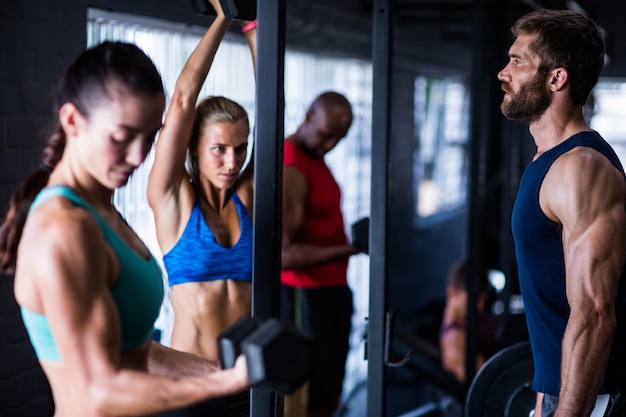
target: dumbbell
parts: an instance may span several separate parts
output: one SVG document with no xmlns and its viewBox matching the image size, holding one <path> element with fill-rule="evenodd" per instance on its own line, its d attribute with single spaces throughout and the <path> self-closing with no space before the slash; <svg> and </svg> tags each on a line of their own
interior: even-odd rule
<svg viewBox="0 0 626 417">
<path fill-rule="evenodd" d="M 219 0 L 220 5 L 226 17 L 234 19 L 252 21 L 256 19 L 257 7 L 256 0 Z M 196 13 L 201 15 L 216 16 L 215 10 L 208 0 L 192 0 L 192 5 Z"/>
<path fill-rule="evenodd" d="M 283 324 L 276 319 L 260 320 L 247 317 L 239 320 L 219 335 L 218 340 L 218 352 L 223 368 L 233 367 L 236 359 L 241 353 L 245 356 L 247 365 L 249 382 L 253 386 L 265 387 L 283 394 L 291 394 L 308 379 L 312 370 L 312 350 L 310 337 L 296 329 Z"/>
<path fill-rule="evenodd" d="M 351 238 L 352 244 L 358 248 L 362 252 L 368 254 L 369 252 L 369 217 L 365 217 L 360 219 L 351 225 Z"/>
</svg>

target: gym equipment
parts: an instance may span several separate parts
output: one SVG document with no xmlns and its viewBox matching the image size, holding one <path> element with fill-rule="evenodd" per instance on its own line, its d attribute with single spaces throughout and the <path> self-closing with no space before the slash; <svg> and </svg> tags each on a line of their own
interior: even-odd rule
<svg viewBox="0 0 626 417">
<path fill-rule="evenodd" d="M 224 368 L 233 367 L 237 357 L 241 354 L 245 355 L 248 371 L 248 378 L 251 385 L 265 387 L 277 392 L 285 394 L 291 394 L 307 380 L 312 370 L 312 353 L 310 337 L 296 329 L 283 324 L 276 319 L 270 319 L 263 321 L 251 318 L 242 318 L 218 336 L 219 357 Z"/>
<path fill-rule="evenodd" d="M 259 327 L 261 321 L 248 317 L 246 317 L 241 319 L 221 333 L 218 339 L 218 354 L 223 368 L 229 368 L 233 367 L 238 356 L 243 353 L 241 349 L 241 345 L 242 341 Z"/>
<path fill-rule="evenodd" d="M 367 218 L 362 218 L 352 224 L 351 229 L 351 243 L 364 253 L 368 254 L 369 250 L 369 217 L 365 217 Z"/>
<path fill-rule="evenodd" d="M 529 342 L 521 342 L 501 350 L 489 359 L 477 373 L 470 386 L 465 404 L 465 417 L 490 417 L 494 416 L 511 417 L 528 417 L 535 407 L 536 395 L 530 388 L 534 372 L 534 366 Z"/>
<path fill-rule="evenodd" d="M 226 17 L 234 19 L 251 21 L 256 19 L 256 13 L 257 11 L 256 0 L 220 0 L 219 2 Z M 208 0 L 192 0 L 192 5 L 197 13 L 201 15 L 216 16 L 215 10 Z"/>
</svg>

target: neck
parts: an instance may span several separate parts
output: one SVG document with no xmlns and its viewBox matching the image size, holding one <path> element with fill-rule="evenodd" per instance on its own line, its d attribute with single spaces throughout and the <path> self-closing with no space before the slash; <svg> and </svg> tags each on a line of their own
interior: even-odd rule
<svg viewBox="0 0 626 417">
<path fill-rule="evenodd" d="M 588 131 L 592 130 L 584 119 L 581 105 L 555 111 L 550 108 L 537 120 L 530 123 L 529 129 L 537 147 L 537 152 L 535 159 L 541 154 L 563 142 L 572 136 L 582 131 Z"/>
<path fill-rule="evenodd" d="M 76 192 L 95 208 L 106 211 L 113 207 L 112 200 L 114 190 L 105 187 L 96 181 L 89 175 L 81 175 L 81 170 L 75 166 L 64 156 L 59 162 L 51 174 L 47 185 L 61 185 L 69 187 Z"/>
<path fill-rule="evenodd" d="M 200 196 L 208 206 L 216 212 L 221 212 L 226 206 L 230 199 L 230 197 L 233 191 L 226 189 L 220 189 L 214 186 L 210 182 L 205 184 L 200 184 L 200 189 L 197 191 L 200 192 Z"/>
</svg>

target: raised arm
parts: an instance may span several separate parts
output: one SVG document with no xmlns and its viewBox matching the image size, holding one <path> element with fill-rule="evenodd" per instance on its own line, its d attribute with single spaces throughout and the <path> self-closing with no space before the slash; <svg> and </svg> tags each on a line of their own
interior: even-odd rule
<svg viewBox="0 0 626 417">
<path fill-rule="evenodd" d="M 541 206 L 549 217 L 561 224 L 566 274 L 566 293 L 571 312 L 567 324 L 562 345 L 563 354 L 561 368 L 561 391 L 555 417 L 588 415 L 592 409 L 605 372 L 612 340 L 616 326 L 615 303 L 618 282 L 622 271 L 626 254 L 626 214 L 624 208 L 626 197 L 626 187 L 623 175 L 600 153 L 590 148 L 578 147 L 557 159 L 545 179 L 540 194 Z"/>
<path fill-rule="evenodd" d="M 322 265 L 337 260 L 344 259 L 359 252 L 354 245 L 318 246 L 302 243 L 298 240 L 305 216 L 305 211 L 308 186 L 304 174 L 294 167 L 285 165 L 283 175 L 283 220 L 282 243 L 282 269 L 289 269 L 308 268 Z"/>
<path fill-rule="evenodd" d="M 234 393 L 247 387 L 245 364 L 241 361 L 236 368 L 217 372 L 215 364 L 158 346 L 149 340 L 144 344 L 124 353 L 120 352 L 121 330 L 117 310 L 110 293 L 114 278 L 119 273 L 116 258 L 105 241 L 94 218 L 77 210 L 73 213 L 61 213 L 54 216 L 54 222 L 40 222 L 35 233 L 25 234 L 28 251 L 37 254 L 37 262 L 32 262 L 32 257 L 24 257 L 15 283 L 20 304 L 46 316 L 62 359 L 61 363 L 42 362 L 57 396 L 65 400 L 72 399 L 72 403 L 60 403 L 59 407 L 74 407 L 71 411 L 83 415 L 105 416 L 114 415 L 135 416 L 153 414 L 187 405 L 200 400 Z M 148 366 L 158 373 L 147 373 L 145 361 L 148 357 Z M 22 291 L 26 282 L 36 291 Z"/>
<path fill-rule="evenodd" d="M 253 64 L 255 78 L 256 80 L 257 56 L 257 32 L 256 21 L 248 21 L 242 20 L 241 23 L 242 27 L 242 31 L 245 31 L 244 34 L 246 38 L 246 41 L 249 47 Z"/>
<path fill-rule="evenodd" d="M 157 232 L 161 246 L 172 246 L 180 233 L 182 220 L 181 215 L 182 207 L 190 207 L 193 202 L 193 193 L 185 167 L 185 163 L 198 95 L 207 76 L 220 43 L 231 23 L 231 19 L 225 17 L 217 0 L 210 0 L 218 15 L 186 62 L 176 83 L 163 126 L 156 145 L 155 160 L 149 176 L 148 189 L 148 200 L 155 216 Z"/>
<path fill-rule="evenodd" d="M 247 208 L 248 207 L 252 207 L 254 180 L 254 147 L 255 143 L 253 142 L 250 148 L 251 149 L 250 153 L 249 162 L 241 173 L 239 178 L 238 191 L 242 197 Z M 242 20 L 241 25 L 248 45 L 250 50 L 253 66 L 253 70 L 255 79 L 256 81 L 257 63 L 257 32 L 256 21 L 250 21 Z M 245 190 L 241 190 L 241 188 L 245 188 Z"/>
</svg>

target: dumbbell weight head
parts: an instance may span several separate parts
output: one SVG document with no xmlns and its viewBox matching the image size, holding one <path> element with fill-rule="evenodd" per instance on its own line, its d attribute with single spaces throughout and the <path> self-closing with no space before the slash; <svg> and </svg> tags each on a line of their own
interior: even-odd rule
<svg viewBox="0 0 626 417">
<path fill-rule="evenodd" d="M 219 3 L 226 17 L 234 19 L 251 21 L 256 19 L 257 5 L 255 0 L 220 0 Z M 208 0 L 191 0 L 195 12 L 201 15 L 216 16 L 215 10 Z"/>
<path fill-rule="evenodd" d="M 351 238 L 352 244 L 358 248 L 364 253 L 369 253 L 369 217 L 360 219 L 351 225 Z"/>
<path fill-rule="evenodd" d="M 259 327 L 260 321 L 250 317 L 245 317 L 240 319 L 231 326 L 222 332 L 218 337 L 218 349 L 220 361 L 223 368 L 229 368 L 233 367 L 237 358 L 242 352 L 241 347 L 242 341 Z"/>
<path fill-rule="evenodd" d="M 312 350 L 310 337 L 296 329 L 287 326 L 274 319 L 269 319 L 264 322 L 252 333 L 242 341 L 241 350 L 246 358 L 250 384 L 265 387 L 277 392 L 288 394 L 292 393 L 309 378 L 312 368 Z"/>
</svg>

